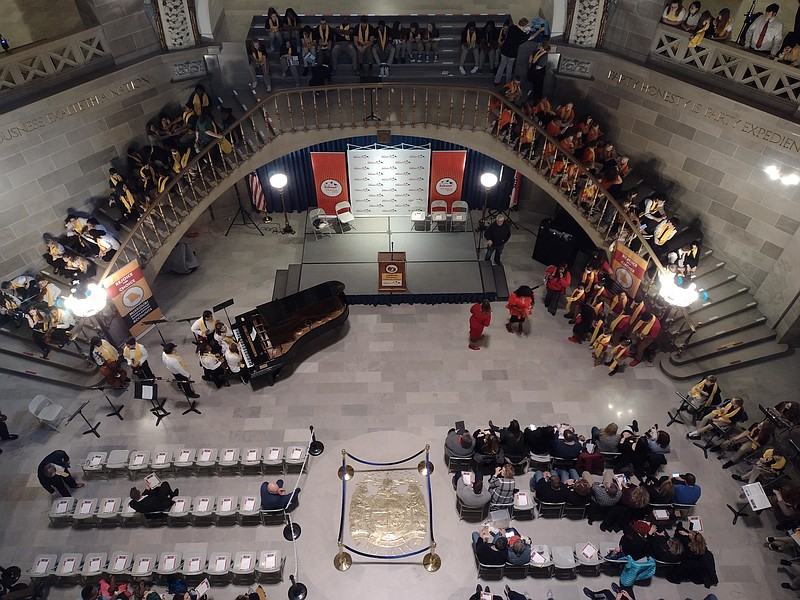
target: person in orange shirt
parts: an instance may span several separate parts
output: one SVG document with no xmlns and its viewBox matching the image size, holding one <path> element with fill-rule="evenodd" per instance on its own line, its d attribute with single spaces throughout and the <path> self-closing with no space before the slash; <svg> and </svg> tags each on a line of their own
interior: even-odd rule
<svg viewBox="0 0 800 600">
<path fill-rule="evenodd" d="M 588 141 L 596 141 L 602 138 L 603 133 L 600 128 L 599 124 L 595 122 L 591 124 L 587 133 L 586 134 Z"/>
<path fill-rule="evenodd" d="M 563 123 L 566 128 L 572 126 L 575 117 L 573 103 L 569 102 L 565 104 L 560 106 L 556 110 L 556 114 Z"/>
<path fill-rule="evenodd" d="M 501 95 L 505 97 L 507 101 L 515 104 L 519 104 L 522 98 L 521 77 L 518 75 L 514 75 L 511 80 L 502 87 Z"/>
<path fill-rule="evenodd" d="M 533 153 L 529 154 L 533 147 L 535 133 L 535 129 L 533 125 L 523 121 L 521 133 L 518 143 L 518 152 L 523 155 L 528 157 L 530 159 Z"/>
<path fill-rule="evenodd" d="M 576 125 L 576 129 L 585 135 L 587 135 L 590 129 L 594 123 L 592 115 L 587 115 L 583 120 Z"/>
<path fill-rule="evenodd" d="M 532 314 L 532 309 L 534 302 L 533 290 L 528 286 L 522 285 L 510 295 L 506 307 L 509 311 L 510 315 L 510 319 L 506 326 L 507 332 L 514 333 L 513 324 L 517 322 L 517 335 L 526 335 L 523 328 L 525 320 Z"/>
</svg>

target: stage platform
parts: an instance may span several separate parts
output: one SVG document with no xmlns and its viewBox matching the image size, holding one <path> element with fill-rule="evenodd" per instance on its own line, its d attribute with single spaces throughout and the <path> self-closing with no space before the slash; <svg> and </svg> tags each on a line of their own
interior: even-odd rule
<svg viewBox="0 0 800 600">
<path fill-rule="evenodd" d="M 412 223 L 409 217 L 356 217 L 355 227 L 342 232 L 338 223 L 332 223 L 334 233 L 316 238 L 309 222 L 305 225 L 302 265 L 290 265 L 289 270 L 276 273 L 274 298 L 282 297 L 330 280 L 337 280 L 346 284 L 345 292 L 351 304 L 385 305 L 405 303 L 471 303 L 487 298 L 491 300 L 508 298 L 508 291 L 503 267 L 492 265 L 480 259 L 476 248 L 477 238 L 469 218 L 466 223 L 442 224 L 437 228 L 429 223 Z M 385 251 L 406 252 L 407 292 L 379 292 L 377 254 Z"/>
</svg>

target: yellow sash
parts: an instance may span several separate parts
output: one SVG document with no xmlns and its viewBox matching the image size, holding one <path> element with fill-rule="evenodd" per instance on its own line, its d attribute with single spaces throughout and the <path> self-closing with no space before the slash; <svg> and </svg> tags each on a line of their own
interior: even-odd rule
<svg viewBox="0 0 800 600">
<path fill-rule="evenodd" d="M 704 24 L 696 33 L 689 42 L 688 46 L 692 48 L 696 47 L 702 40 L 711 23 L 711 20 L 706 20 Z"/>
<path fill-rule="evenodd" d="M 616 317 L 612 322 L 610 327 L 612 332 L 615 331 L 620 322 L 627 316 L 623 313 Z"/>
<path fill-rule="evenodd" d="M 279 18 L 274 15 L 270 17 L 269 21 L 270 31 L 272 32 L 276 32 L 279 30 L 280 26 L 280 22 Z"/>
<path fill-rule="evenodd" d="M 110 187 L 114 188 L 119 184 L 123 183 L 123 179 L 121 175 L 117 173 L 116 173 L 109 175 L 109 179 Z"/>
<path fill-rule="evenodd" d="M 590 344 L 594 344 L 603 327 L 603 319 L 598 319 L 597 323 L 593 331 L 592 335 L 590 339 Z"/>
<path fill-rule="evenodd" d="M 581 281 L 586 289 L 590 289 L 593 287 L 597 277 L 597 272 L 592 269 L 585 269 L 581 277 Z"/>
<path fill-rule="evenodd" d="M 644 302 L 642 301 L 637 304 L 632 313 L 631 318 L 631 323 L 635 323 L 638 319 L 638 318 L 644 307 Z"/>
<path fill-rule="evenodd" d="M 667 223 L 662 229 L 655 241 L 657 245 L 662 245 L 669 240 L 671 236 L 677 230 L 671 223 Z"/>
<path fill-rule="evenodd" d="M 597 337 L 595 341 L 593 346 L 594 350 L 593 354 L 596 360 L 602 356 L 611 340 L 611 334 L 605 333 Z"/>
<path fill-rule="evenodd" d="M 349 32 L 350 28 L 350 27 L 349 23 L 347 26 L 343 25 L 339 28 L 344 32 Z M 351 36 L 347 33 L 341 33 L 342 37 L 347 41 L 349 41 Z"/>
<path fill-rule="evenodd" d="M 56 245 L 49 248 L 48 252 L 50 255 L 54 260 L 59 258 L 60 257 L 62 253 L 57 245 Z"/>
<path fill-rule="evenodd" d="M 530 61 L 531 64 L 536 64 L 539 59 L 544 55 L 548 52 L 547 51 L 543 49 L 539 49 L 534 56 L 533 54 Z"/>
<path fill-rule="evenodd" d="M 127 213 L 131 211 L 135 203 L 135 199 L 130 189 L 125 186 L 123 194 L 119 195 L 120 200 L 126 208 Z"/>
<path fill-rule="evenodd" d="M 327 46 L 329 42 L 330 32 L 330 26 L 326 24 L 323 36 L 323 30 L 321 26 L 318 26 L 318 30 L 320 38 L 320 41 L 322 44 Z"/>
<path fill-rule="evenodd" d="M 255 52 L 257 62 L 262 62 L 263 58 L 264 55 L 260 49 L 256 49 Z"/>
<path fill-rule="evenodd" d="M 187 366 L 181 356 L 174 354 L 170 356 L 172 356 L 176 359 L 177 359 L 180 364 L 184 370 L 188 372 Z"/>
<path fill-rule="evenodd" d="M 477 35 L 475 31 L 472 32 L 468 31 L 466 33 L 466 40 L 467 44 L 471 46 L 475 44 Z"/>
<path fill-rule="evenodd" d="M 609 310 L 613 312 L 619 300 L 619 296 L 614 296 L 611 302 Z M 621 302 L 622 306 L 621 307 L 620 312 L 624 311 L 624 310 L 627 305 L 627 296 L 623 296 Z"/>
<path fill-rule="evenodd" d="M 369 25 L 364 26 L 359 24 L 357 36 L 358 42 L 362 44 L 366 44 L 369 38 Z"/>
<path fill-rule="evenodd" d="M 569 311 L 573 302 L 580 301 L 585 297 L 585 290 L 582 288 L 577 288 L 573 291 L 572 295 L 567 298 L 567 303 L 566 307 Z"/>
<path fill-rule="evenodd" d="M 612 357 L 611 364 L 609 367 L 609 371 L 613 371 L 617 367 L 619 362 L 625 355 L 627 351 L 627 347 L 619 343 L 612 351 Z"/>
<path fill-rule="evenodd" d="M 378 32 L 380 47 L 384 50 L 386 45 L 388 36 L 388 28 L 386 27 L 385 26 L 382 33 L 379 28 Z"/>
<path fill-rule="evenodd" d="M 634 326 L 633 331 L 634 334 L 638 333 L 640 337 L 644 338 L 649 334 L 651 330 L 656 319 L 656 315 L 653 315 L 648 323 L 643 322 L 645 321 L 640 321 Z"/>
<path fill-rule="evenodd" d="M 114 348 L 109 342 L 105 340 L 101 340 L 101 345 L 95 348 L 95 350 L 105 361 L 109 362 L 114 361 L 118 359 L 118 353 Z"/>
<path fill-rule="evenodd" d="M 132 351 L 126 346 L 130 355 L 136 362 L 140 362 L 142 357 L 141 346 L 137 343 L 134 347 Z"/>
</svg>

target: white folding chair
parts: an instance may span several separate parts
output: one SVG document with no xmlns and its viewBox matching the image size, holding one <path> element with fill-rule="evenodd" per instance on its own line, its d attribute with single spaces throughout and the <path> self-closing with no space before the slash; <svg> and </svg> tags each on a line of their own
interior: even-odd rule
<svg viewBox="0 0 800 600">
<path fill-rule="evenodd" d="M 344 233 L 344 225 L 348 225 L 348 228 L 356 229 L 354 225 L 355 218 L 352 212 L 351 206 L 348 201 L 343 201 L 335 204 L 335 210 L 336 216 L 340 224 L 342 233 Z"/>
<path fill-rule="evenodd" d="M 150 467 L 154 472 L 168 472 L 172 467 L 172 451 L 156 451 L 153 455 Z"/>
<path fill-rule="evenodd" d="M 183 448 L 175 453 L 173 464 L 176 472 L 180 469 L 187 469 L 189 470 L 194 469 L 194 465 L 196 456 L 196 450 L 194 449 Z"/>
<path fill-rule="evenodd" d="M 231 552 L 214 552 L 209 557 L 206 573 L 209 578 L 209 582 L 215 584 L 224 584 L 230 582 L 230 568 L 232 557 Z"/>
<path fill-rule="evenodd" d="M 57 585 L 66 586 L 71 586 L 76 585 L 80 582 L 83 555 L 79 553 L 65 553 L 60 556 L 55 572 L 56 581 Z"/>
<path fill-rule="evenodd" d="M 249 496 L 243 496 L 240 501 L 237 513 L 238 526 L 249 525 L 261 525 L 260 504 L 260 498 L 251 495 Z"/>
<path fill-rule="evenodd" d="M 242 451 L 240 463 L 240 474 L 243 475 L 247 472 L 256 471 L 261 474 L 262 470 L 262 448 L 246 448 Z"/>
<path fill-rule="evenodd" d="M 332 236 L 332 228 L 328 219 L 328 216 L 323 208 L 314 208 L 309 210 L 308 215 L 308 222 L 314 234 L 316 242 L 321 237 L 325 235 Z"/>
<path fill-rule="evenodd" d="M 132 565 L 130 571 L 131 576 L 135 578 L 150 578 L 157 565 L 156 560 L 156 554 L 138 554 L 133 557 Z"/>
<path fill-rule="evenodd" d="M 284 460 L 285 464 L 286 473 L 298 473 L 303 469 L 306 456 L 306 448 L 299 446 L 292 446 L 287 449 Z"/>
<path fill-rule="evenodd" d="M 128 471 L 130 479 L 139 478 L 142 472 L 150 469 L 150 455 L 149 451 L 135 450 L 131 452 L 128 465 Z"/>
<path fill-rule="evenodd" d="M 40 425 L 46 425 L 55 431 L 58 431 L 58 423 L 62 417 L 63 407 L 43 395 L 37 395 L 31 401 L 28 408 L 30 413 L 38 420 Z"/>
<path fill-rule="evenodd" d="M 130 506 L 131 498 L 127 497 L 123 502 L 119 514 L 120 522 L 123 527 L 133 527 L 142 524 L 145 520 L 144 515 L 136 511 Z"/>
<path fill-rule="evenodd" d="M 456 223 L 463 224 L 466 231 L 466 225 L 469 215 L 469 208 L 468 203 L 462 200 L 453 201 L 451 208 L 451 228 L 455 226 Z"/>
<path fill-rule="evenodd" d="M 534 545 L 532 549 L 531 559 L 529 565 L 529 576 L 536 578 L 550 578 L 552 574 L 553 564 L 552 555 L 547 545 Z"/>
<path fill-rule="evenodd" d="M 199 448 L 195 461 L 195 464 L 198 474 L 202 471 L 208 471 L 215 468 L 218 454 L 218 450 L 213 448 Z"/>
<path fill-rule="evenodd" d="M 187 583 L 193 582 L 198 582 L 204 578 L 206 567 L 206 554 L 202 552 L 190 552 L 185 555 L 181 572 L 184 578 L 188 580 Z"/>
<path fill-rule="evenodd" d="M 434 224 L 436 225 L 436 229 L 439 230 L 439 223 L 448 223 L 447 202 L 443 200 L 435 200 L 430 203 L 431 232 L 434 228 Z"/>
<path fill-rule="evenodd" d="M 216 506 L 214 514 L 214 522 L 216 526 L 225 525 L 235 525 L 237 522 L 238 498 L 235 496 L 222 496 L 217 498 Z"/>
<path fill-rule="evenodd" d="M 66 498 L 59 498 L 53 501 L 51 508 L 48 514 L 51 524 L 55 526 L 59 526 L 70 525 L 73 521 L 73 515 L 77 501 L 75 497 L 68 497 Z"/>
<path fill-rule="evenodd" d="M 123 472 L 127 470 L 128 464 L 129 454 L 128 450 L 122 449 L 118 449 L 116 450 L 112 450 L 108 455 L 106 463 L 106 472 L 110 475 L 115 475 Z"/>
<path fill-rule="evenodd" d="M 210 525 L 214 523 L 215 497 L 209 496 L 199 496 L 195 498 L 190 514 L 191 516 L 191 521 L 193 526 Z"/>
<path fill-rule="evenodd" d="M 552 556 L 554 567 L 553 576 L 557 579 L 571 579 L 575 578 L 578 564 L 576 560 L 573 548 L 569 546 L 555 546 L 552 550 Z"/>
<path fill-rule="evenodd" d="M 590 542 L 579 543 L 575 543 L 575 554 L 578 564 L 577 570 L 593 575 L 600 575 L 600 566 L 602 562 L 602 558 L 600 555 L 598 545 Z"/>
<path fill-rule="evenodd" d="M 423 223 L 424 226 L 424 230 L 427 230 L 427 220 L 428 216 L 427 211 L 427 203 L 423 200 L 416 200 L 411 203 L 410 209 L 411 211 L 410 217 L 411 221 L 411 231 L 415 230 L 418 223 Z"/>
<path fill-rule="evenodd" d="M 285 558 L 281 556 L 280 550 L 262 550 L 259 555 L 257 564 L 255 568 L 257 580 L 262 583 L 280 583 L 283 579 L 282 575 Z"/>
<path fill-rule="evenodd" d="M 81 573 L 83 584 L 94 583 L 102 574 L 106 570 L 108 554 L 106 553 L 90 553 L 85 556 Z"/>
<path fill-rule="evenodd" d="M 76 527 L 86 527 L 94 525 L 96 522 L 96 515 L 98 502 L 97 498 L 89 498 L 85 499 L 81 499 L 77 502 L 73 516 L 73 525 Z"/>
<path fill-rule="evenodd" d="M 48 579 L 55 574 L 55 570 L 58 564 L 58 556 L 55 554 L 38 554 L 34 559 L 31 567 L 27 573 L 32 579 Z"/>
<path fill-rule="evenodd" d="M 256 560 L 257 556 L 256 552 L 251 550 L 241 551 L 236 552 L 233 558 L 231 566 L 232 583 L 235 585 L 240 585 L 252 583 L 254 581 Z"/>
<path fill-rule="evenodd" d="M 95 475 L 103 475 L 105 472 L 105 466 L 108 456 L 107 452 L 90 452 L 82 465 L 83 474 L 85 479 L 87 479 Z"/>
<path fill-rule="evenodd" d="M 285 474 L 284 455 L 284 450 L 280 447 L 271 447 L 266 449 L 262 461 L 262 470 L 264 474 L 274 473 L 275 474 Z"/>
<path fill-rule="evenodd" d="M 130 570 L 133 556 L 132 553 L 123 551 L 116 551 L 111 554 L 106 571 L 109 575 L 126 575 Z"/>
<path fill-rule="evenodd" d="M 167 522 L 169 526 L 188 526 L 191 522 L 191 497 L 185 496 L 179 496 L 173 499 L 173 504 L 168 513 L 167 514 Z"/>
<path fill-rule="evenodd" d="M 102 498 L 99 503 L 96 515 L 98 525 L 101 527 L 105 525 L 114 525 L 119 522 L 122 503 L 122 498 Z"/>
<path fill-rule="evenodd" d="M 225 448 L 219 451 L 217 459 L 217 473 L 221 474 L 226 471 L 234 471 L 238 472 L 240 468 L 241 452 L 239 448 Z"/>
<path fill-rule="evenodd" d="M 166 581 L 168 576 L 178 573 L 182 567 L 182 557 L 181 553 L 173 551 L 162 552 L 161 554 L 154 572 L 159 583 L 162 583 Z"/>
</svg>

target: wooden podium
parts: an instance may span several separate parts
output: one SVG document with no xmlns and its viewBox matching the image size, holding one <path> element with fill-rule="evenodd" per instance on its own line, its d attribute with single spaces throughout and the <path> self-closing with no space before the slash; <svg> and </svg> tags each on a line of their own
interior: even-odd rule
<svg viewBox="0 0 800 600">
<path fill-rule="evenodd" d="M 406 252 L 378 252 L 378 291 L 383 292 L 387 292 L 398 291 L 403 292 L 407 291 L 406 278 Z"/>
</svg>

